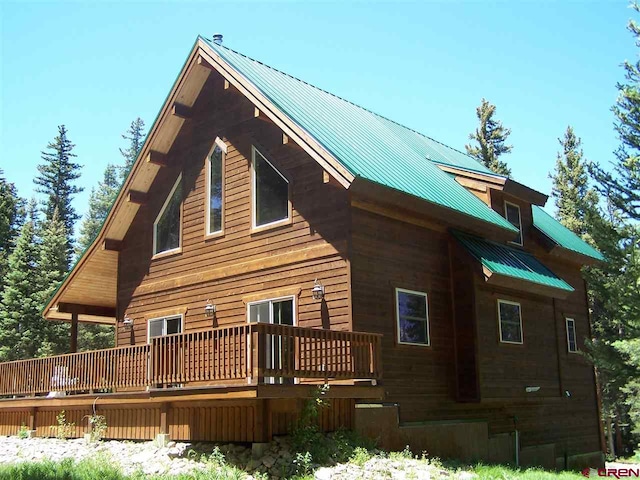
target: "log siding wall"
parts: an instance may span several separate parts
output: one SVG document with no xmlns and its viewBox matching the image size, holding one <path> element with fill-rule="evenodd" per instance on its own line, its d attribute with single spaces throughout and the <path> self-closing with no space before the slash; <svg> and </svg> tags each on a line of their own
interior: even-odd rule
<svg viewBox="0 0 640 480">
<path fill-rule="evenodd" d="M 272 124 L 254 116 L 254 106 L 233 88 L 225 90 L 223 81 L 218 75 L 211 75 L 194 107 L 193 118 L 185 123 L 168 156 L 170 166 L 162 169 L 149 192 L 150 203 L 141 207 L 124 241 L 119 260 L 118 319 L 126 314 L 134 319 L 134 328 L 129 332 L 120 325 L 117 330 L 117 345 L 146 343 L 148 319 L 172 313 L 184 313 L 184 331 L 213 327 L 246 323 L 246 302 L 292 294 L 296 300 L 297 322 L 299 326 L 351 330 L 347 259 L 347 193 L 340 187 L 323 182 L 323 169 L 295 144 L 282 145 L 282 131 Z M 291 180 L 292 223 L 254 233 L 251 227 L 251 145 L 255 145 Z M 152 238 L 153 222 L 176 178 L 183 172 L 182 253 L 152 259 Z M 224 234 L 211 238 L 205 236 L 206 157 L 216 137 L 223 139 L 228 147 L 224 170 Z M 314 301 L 310 294 L 316 277 L 325 285 L 325 302 Z M 208 298 L 217 306 L 214 320 L 205 316 L 204 307 Z M 202 273 L 203 282 L 194 277 Z"/>
</svg>

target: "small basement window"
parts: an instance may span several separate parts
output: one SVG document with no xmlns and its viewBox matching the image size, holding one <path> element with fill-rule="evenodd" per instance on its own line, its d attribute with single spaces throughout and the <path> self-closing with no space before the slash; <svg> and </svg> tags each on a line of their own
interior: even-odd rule
<svg viewBox="0 0 640 480">
<path fill-rule="evenodd" d="M 220 138 L 216 138 L 214 145 L 207 158 L 207 191 L 208 193 L 206 203 L 206 233 L 209 235 L 222 232 L 223 226 L 223 213 L 224 201 L 223 197 L 224 193 L 223 178 L 224 163 L 227 150 L 226 144 Z"/>
<path fill-rule="evenodd" d="M 500 341 L 504 343 L 523 344 L 521 309 L 521 305 L 518 303 L 505 300 L 498 300 L 499 332 L 500 330 Z"/>
<path fill-rule="evenodd" d="M 182 180 L 182 175 L 179 175 L 163 206 L 154 223 L 153 248 L 154 255 L 167 252 L 176 251 L 180 250 L 181 224 Z"/>
<path fill-rule="evenodd" d="M 522 246 L 523 245 L 522 232 L 521 215 L 520 208 L 518 205 L 505 201 L 505 217 L 512 225 L 518 229 L 518 235 L 516 239 L 512 243 Z"/>
<path fill-rule="evenodd" d="M 172 315 L 174 316 L 161 317 L 148 320 L 148 338 L 149 342 L 152 338 L 181 333 L 182 331 L 182 315 Z"/>
<path fill-rule="evenodd" d="M 252 151 L 253 212 L 253 228 L 260 227 L 282 223 L 290 219 L 289 184 L 288 180 L 253 146 Z"/>
<path fill-rule="evenodd" d="M 428 314 L 428 299 L 426 293 L 396 288 L 396 303 L 397 335 L 397 340 L 399 344 L 430 346 Z"/>
<path fill-rule="evenodd" d="M 578 352 L 576 336 L 575 320 L 571 318 L 566 318 L 566 326 L 567 344 L 568 352 L 573 353 Z"/>
</svg>

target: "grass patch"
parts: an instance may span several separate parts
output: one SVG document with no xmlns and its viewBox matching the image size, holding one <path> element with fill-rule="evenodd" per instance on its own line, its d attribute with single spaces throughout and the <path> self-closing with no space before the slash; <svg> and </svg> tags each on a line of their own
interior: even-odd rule
<svg viewBox="0 0 640 480">
<path fill-rule="evenodd" d="M 104 459 L 97 459 L 76 461 L 72 459 L 65 459 L 59 462 L 45 461 L 20 463 L 0 466 L 0 480 L 240 480 L 248 476 L 243 471 L 231 466 L 215 464 L 209 464 L 204 470 L 196 470 L 190 473 L 175 475 L 147 475 L 140 471 L 130 475 L 126 475 L 116 466 Z"/>
<path fill-rule="evenodd" d="M 573 480 L 584 479 L 580 471 L 573 472 L 569 471 L 557 472 L 546 471 L 538 468 L 520 469 L 516 469 L 511 467 L 498 465 L 478 465 L 469 469 L 478 475 L 478 480 L 508 480 L 512 479 L 517 480 Z"/>
</svg>

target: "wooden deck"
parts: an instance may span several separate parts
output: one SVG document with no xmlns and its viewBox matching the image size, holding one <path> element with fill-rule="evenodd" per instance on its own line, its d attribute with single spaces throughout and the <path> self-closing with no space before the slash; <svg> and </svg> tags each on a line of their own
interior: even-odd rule
<svg viewBox="0 0 640 480">
<path fill-rule="evenodd" d="M 189 332 L 155 338 L 148 344 L 121 347 L 42 358 L 0 363 L 0 397 L 10 398 L 47 395 L 54 391 L 69 394 L 87 394 L 146 391 L 166 388 L 187 390 L 192 387 L 274 384 L 289 384 L 317 380 L 379 380 L 381 376 L 380 344 L 381 336 L 375 334 L 305 328 L 265 324 L 242 325 Z"/>
</svg>

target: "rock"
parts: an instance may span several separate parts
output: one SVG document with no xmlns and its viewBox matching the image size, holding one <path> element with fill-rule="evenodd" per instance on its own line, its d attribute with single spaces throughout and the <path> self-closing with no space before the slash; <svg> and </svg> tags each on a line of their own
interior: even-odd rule
<svg viewBox="0 0 640 480">
<path fill-rule="evenodd" d="M 173 447 L 168 450 L 167 454 L 170 458 L 174 458 L 179 457 L 182 455 L 182 451 L 178 448 L 177 447 Z"/>
<path fill-rule="evenodd" d="M 273 456 L 268 455 L 262 458 L 262 464 L 266 466 L 269 470 L 275 464 L 276 460 Z"/>
<path fill-rule="evenodd" d="M 254 459 L 252 458 L 247 464 L 245 470 L 249 471 L 253 471 L 255 470 L 262 465 L 262 462 L 258 459 Z"/>
<path fill-rule="evenodd" d="M 170 441 L 166 444 L 166 448 L 172 448 L 176 446 L 176 442 L 174 441 Z"/>
<path fill-rule="evenodd" d="M 314 478 L 317 480 L 331 480 L 331 479 L 333 475 L 333 470 L 330 468 L 325 467 L 318 469 L 315 473 Z"/>
</svg>

